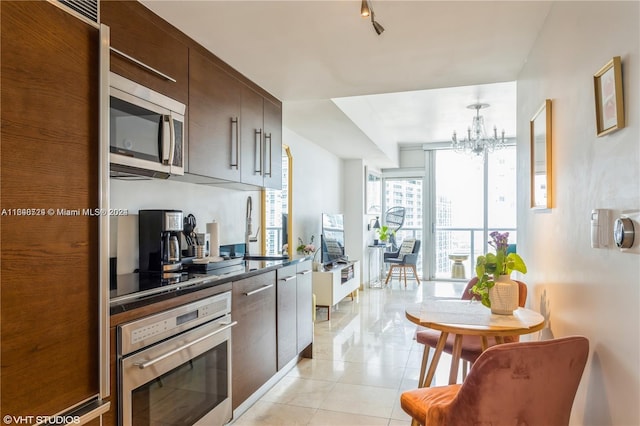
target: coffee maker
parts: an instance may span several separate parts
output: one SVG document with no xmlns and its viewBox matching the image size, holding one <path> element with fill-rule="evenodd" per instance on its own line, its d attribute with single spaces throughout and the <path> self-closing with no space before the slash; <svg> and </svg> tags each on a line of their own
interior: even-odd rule
<svg viewBox="0 0 640 426">
<path fill-rule="evenodd" d="M 182 266 L 180 244 L 183 227 L 183 212 L 178 210 L 139 210 L 139 273 L 162 273 L 163 275 L 180 273 Z"/>
</svg>

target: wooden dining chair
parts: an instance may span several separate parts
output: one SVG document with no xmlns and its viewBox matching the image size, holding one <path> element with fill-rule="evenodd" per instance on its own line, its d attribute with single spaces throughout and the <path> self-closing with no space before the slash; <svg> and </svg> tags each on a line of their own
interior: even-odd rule
<svg viewBox="0 0 640 426">
<path fill-rule="evenodd" d="M 427 365 L 430 348 L 436 348 L 440 335 L 440 331 L 424 328 L 420 328 L 416 333 L 416 341 L 424 345 L 424 349 L 421 366 L 418 385 L 420 388 L 431 385 L 424 382 L 427 369 Z M 462 342 L 461 358 L 463 361 L 463 378 L 467 376 L 468 364 L 472 365 L 482 352 L 482 340 L 481 336 L 464 336 Z M 461 300 L 476 300 L 479 298 L 469 291 L 477 282 L 479 278 L 475 277 L 468 282 L 461 296 Z M 515 280 L 519 286 L 519 306 L 524 308 L 527 298 L 527 287 L 525 283 Z M 455 335 L 451 333 L 447 339 L 443 352 L 452 354 L 454 345 Z M 519 336 L 507 336 L 503 338 L 505 343 L 510 343 L 519 341 Z M 487 339 L 488 346 L 493 346 L 497 344 L 496 339 L 491 337 Z"/>
<path fill-rule="evenodd" d="M 412 417 L 412 426 L 420 425 L 431 426 L 439 425 L 456 426 L 481 425 L 504 426 L 520 425 L 539 426 L 568 426 L 574 398 L 589 354 L 589 341 L 583 336 L 572 336 L 552 340 L 542 341 L 507 343 L 491 347 L 480 355 L 466 380 L 461 384 L 411 390 L 401 394 L 400 402 L 402 409 Z"/>
</svg>

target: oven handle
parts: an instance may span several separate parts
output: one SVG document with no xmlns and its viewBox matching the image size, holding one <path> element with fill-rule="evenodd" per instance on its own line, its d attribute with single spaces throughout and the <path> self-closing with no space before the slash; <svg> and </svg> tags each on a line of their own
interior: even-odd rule
<svg viewBox="0 0 640 426">
<path fill-rule="evenodd" d="M 200 342 L 209 338 L 214 335 L 224 331 L 236 325 L 238 321 L 234 321 L 230 323 L 222 323 L 222 327 L 208 334 L 183 345 L 153 359 L 145 362 L 137 362 L 133 364 L 141 369 L 149 367 L 156 363 L 169 357 Z"/>
</svg>

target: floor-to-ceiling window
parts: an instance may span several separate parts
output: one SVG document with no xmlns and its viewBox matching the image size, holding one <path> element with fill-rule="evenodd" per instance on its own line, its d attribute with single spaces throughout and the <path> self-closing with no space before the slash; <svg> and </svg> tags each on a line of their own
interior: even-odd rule
<svg viewBox="0 0 640 426">
<path fill-rule="evenodd" d="M 423 176 L 413 176 L 409 177 L 384 177 L 384 184 L 383 205 L 385 211 L 392 207 L 405 207 L 405 215 L 404 222 L 401 228 L 396 231 L 395 239 L 399 245 L 405 238 L 412 238 L 422 240 L 423 232 Z M 421 250 L 421 255 L 419 259 L 417 267 L 418 271 L 422 271 L 422 254 L 425 250 Z"/>
<path fill-rule="evenodd" d="M 492 230 L 510 231 L 509 243 L 516 243 L 516 155 L 515 146 L 508 146 L 502 149 L 479 156 L 458 153 L 451 150 L 439 150 L 431 152 L 434 158 L 432 170 L 433 182 L 433 193 L 429 198 L 432 205 L 433 236 L 430 250 L 431 258 L 430 279 L 467 279 L 473 276 L 476 257 L 486 251 L 487 236 Z M 460 276 L 460 267 L 452 275 L 452 264 L 457 261 L 464 265 L 465 276 Z"/>
</svg>

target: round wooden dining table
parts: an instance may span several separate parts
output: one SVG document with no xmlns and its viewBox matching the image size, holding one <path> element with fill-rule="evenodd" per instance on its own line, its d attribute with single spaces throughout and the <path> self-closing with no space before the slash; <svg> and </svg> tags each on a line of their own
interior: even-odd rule
<svg viewBox="0 0 640 426">
<path fill-rule="evenodd" d="M 462 349 L 463 336 L 480 336 L 482 341 L 482 351 L 486 350 L 488 346 L 488 337 L 494 337 L 497 344 L 504 343 L 504 336 L 519 336 L 535 332 L 545 328 L 545 319 L 541 314 L 532 310 L 524 308 L 519 308 L 511 315 L 501 315 L 491 314 L 490 309 L 482 306 L 480 302 L 471 302 L 467 300 L 431 299 L 420 304 L 413 304 L 405 306 L 405 314 L 407 319 L 415 324 L 441 332 L 437 345 L 424 382 L 424 386 L 429 386 L 432 381 L 435 371 L 449 334 L 455 334 L 449 380 L 449 384 L 455 384 L 457 380 L 459 363 Z"/>
</svg>

